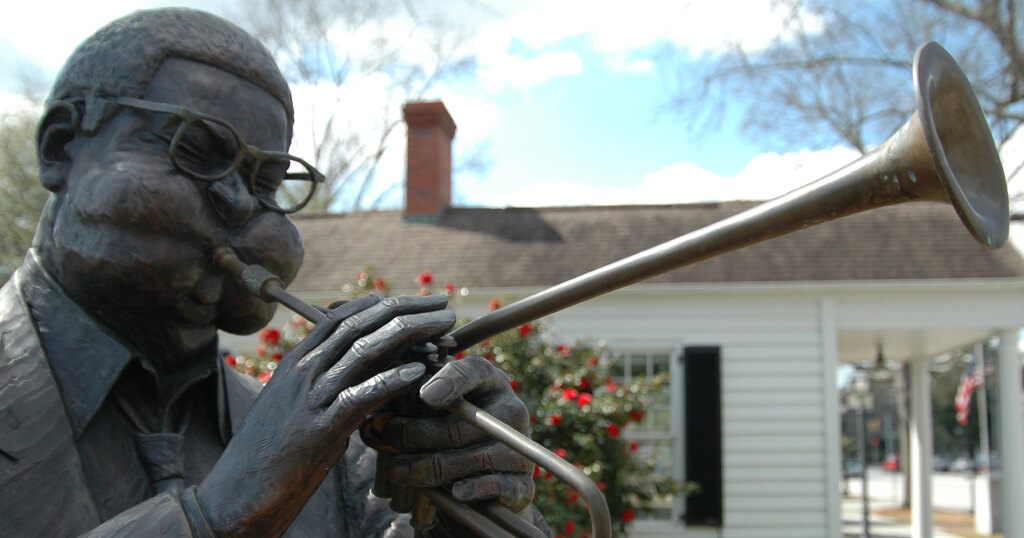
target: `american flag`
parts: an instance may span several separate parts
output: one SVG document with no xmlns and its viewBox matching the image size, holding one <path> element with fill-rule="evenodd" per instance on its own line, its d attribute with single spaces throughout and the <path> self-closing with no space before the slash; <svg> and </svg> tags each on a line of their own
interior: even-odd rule
<svg viewBox="0 0 1024 538">
<path fill-rule="evenodd" d="M 954 403 L 957 423 L 961 426 L 966 426 L 968 422 L 969 412 L 969 408 L 973 391 L 983 383 L 983 372 L 977 368 L 977 362 L 975 357 L 971 356 L 961 378 L 956 394 Z"/>
</svg>

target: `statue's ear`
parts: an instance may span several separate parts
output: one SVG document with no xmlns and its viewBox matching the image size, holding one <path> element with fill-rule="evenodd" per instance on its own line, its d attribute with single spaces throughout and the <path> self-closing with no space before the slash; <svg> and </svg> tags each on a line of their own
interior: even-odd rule
<svg viewBox="0 0 1024 538">
<path fill-rule="evenodd" d="M 40 169 L 40 179 L 43 187 L 52 192 L 57 192 L 63 187 L 65 179 L 71 165 L 71 157 L 68 146 L 75 136 L 80 120 L 77 109 L 71 104 L 65 101 L 57 101 L 49 106 L 39 126 L 37 134 L 37 147 Z"/>
</svg>

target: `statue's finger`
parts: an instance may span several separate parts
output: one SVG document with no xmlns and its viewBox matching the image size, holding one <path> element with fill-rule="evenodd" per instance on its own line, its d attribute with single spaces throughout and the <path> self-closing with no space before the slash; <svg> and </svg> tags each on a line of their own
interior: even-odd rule
<svg viewBox="0 0 1024 538">
<path fill-rule="evenodd" d="M 444 486 L 470 477 L 497 473 L 527 473 L 533 470 L 534 463 L 500 442 L 494 441 L 459 450 L 421 454 L 406 454 L 393 456 L 385 468 L 386 477 L 393 482 L 412 487 L 433 487 Z"/>
<path fill-rule="evenodd" d="M 337 397 L 327 410 L 328 420 L 344 420 L 353 417 L 364 417 L 373 412 L 384 404 L 401 395 L 413 387 L 419 378 L 424 374 L 426 367 L 419 363 L 409 363 L 380 373 L 357 385 L 347 388 L 339 393 Z"/>
<path fill-rule="evenodd" d="M 312 352 L 307 360 L 319 362 L 324 358 L 335 359 L 347 350 L 356 339 L 377 329 L 395 317 L 399 315 L 444 309 L 448 300 L 442 296 L 407 296 L 380 298 L 372 295 L 361 298 L 338 307 L 337 311 L 352 311 L 335 325 L 333 332 Z M 357 310 L 355 305 L 365 300 L 369 296 L 374 303 Z M 334 361 L 330 360 L 328 364 L 322 365 L 324 370 Z"/>
<path fill-rule="evenodd" d="M 381 300 L 379 296 L 369 295 L 330 310 L 322 321 L 317 324 L 304 339 L 288 352 L 281 362 L 280 368 L 288 368 L 297 363 L 308 364 L 310 360 L 306 358 L 312 351 L 323 343 L 337 328 L 340 323 L 345 319 L 377 304 Z"/>
<path fill-rule="evenodd" d="M 310 392 L 310 402 L 314 405 L 326 405 L 342 389 L 392 365 L 411 346 L 441 336 L 455 324 L 455 314 L 448 310 L 437 310 L 394 317 L 375 330 L 352 341 L 343 355 L 316 380 Z M 367 326 L 377 326 L 381 319 L 366 320 Z M 354 329 L 349 333 L 358 333 L 358 329 Z"/>
<path fill-rule="evenodd" d="M 380 435 L 386 444 L 403 453 L 413 453 L 460 448 L 490 440 L 490 436 L 478 428 L 455 416 L 447 415 L 432 417 L 411 417 L 395 416 L 384 424 Z M 529 431 L 529 413 L 524 403 L 517 398 L 511 397 L 493 399 L 486 411 L 499 420 L 522 432 Z"/>
<path fill-rule="evenodd" d="M 459 480 L 452 485 L 452 496 L 458 501 L 468 504 L 473 504 L 486 501 L 496 500 L 514 512 L 518 512 L 530 505 L 535 493 L 535 484 L 531 476 L 527 474 L 492 474 Z"/>
<path fill-rule="evenodd" d="M 446 407 L 468 394 L 481 391 L 502 391 L 506 389 L 510 390 L 507 376 L 484 358 L 476 356 L 471 356 L 460 360 L 449 362 L 420 388 L 420 397 L 424 402 L 433 407 Z"/>
</svg>

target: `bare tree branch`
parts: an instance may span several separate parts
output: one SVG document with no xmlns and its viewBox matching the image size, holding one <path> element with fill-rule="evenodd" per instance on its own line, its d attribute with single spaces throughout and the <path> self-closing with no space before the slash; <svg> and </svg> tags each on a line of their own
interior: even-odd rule
<svg viewBox="0 0 1024 538">
<path fill-rule="evenodd" d="M 675 102 L 679 109 L 698 116 L 717 109 L 720 101 L 748 103 L 746 125 L 754 136 L 785 142 L 815 140 L 826 145 L 841 142 L 864 152 L 882 141 L 912 113 L 915 106 L 910 89 L 910 68 L 915 48 L 928 41 L 938 40 L 958 58 L 974 84 L 998 143 L 1004 144 L 1024 119 L 1024 48 L 1021 43 L 1017 0 L 891 0 L 866 3 L 849 0 L 779 0 L 785 23 L 771 42 L 765 48 L 751 49 L 736 41 L 727 53 L 704 60 L 675 56 L 675 61 L 687 67 L 689 79 L 682 81 Z M 699 129 L 707 125 L 701 122 L 694 122 Z"/>
<path fill-rule="evenodd" d="M 376 186 L 379 165 L 401 123 L 401 106 L 406 101 L 423 99 L 440 82 L 475 68 L 475 57 L 465 50 L 470 31 L 451 22 L 450 18 L 426 5 L 403 0 L 257 0 L 246 9 L 246 20 L 250 29 L 276 54 L 283 71 L 293 85 L 312 90 L 322 99 L 326 93 L 335 96 L 314 109 L 315 118 L 302 139 L 312 145 L 313 162 L 325 175 L 327 181 L 307 207 L 307 211 L 351 211 L 373 208 L 382 198 L 368 199 Z M 297 99 L 297 107 L 316 105 Z"/>
</svg>

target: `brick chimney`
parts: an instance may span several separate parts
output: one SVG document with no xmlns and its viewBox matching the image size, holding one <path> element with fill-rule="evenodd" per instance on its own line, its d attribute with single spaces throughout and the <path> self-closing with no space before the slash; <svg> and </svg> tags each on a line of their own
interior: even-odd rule
<svg viewBox="0 0 1024 538">
<path fill-rule="evenodd" d="M 451 203 L 451 147 L 456 128 L 454 121 L 441 101 L 407 103 L 403 108 L 403 116 L 408 128 L 406 182 L 406 200 L 403 216 L 407 221 L 437 222 Z"/>
</svg>

